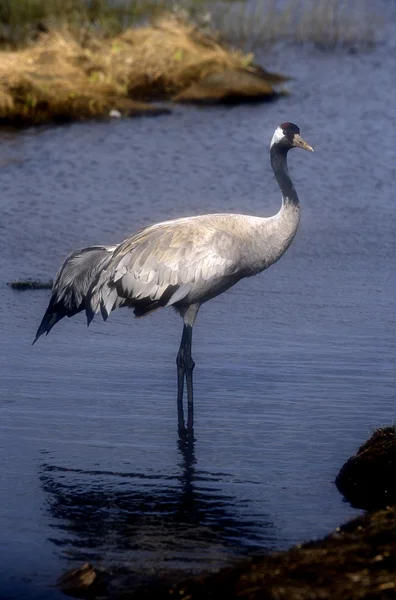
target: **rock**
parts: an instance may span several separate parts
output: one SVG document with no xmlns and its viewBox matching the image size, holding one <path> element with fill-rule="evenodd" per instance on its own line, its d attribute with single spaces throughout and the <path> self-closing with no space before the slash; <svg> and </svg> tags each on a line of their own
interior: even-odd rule
<svg viewBox="0 0 396 600">
<path fill-rule="evenodd" d="M 211 73 L 205 76 L 199 81 L 193 84 L 173 97 L 174 102 L 209 103 L 227 103 L 231 102 L 235 103 L 257 101 L 271 100 L 278 96 L 278 95 L 269 81 L 259 74 L 246 70 L 224 70 L 226 71 Z"/>
<path fill-rule="evenodd" d="M 43 282 L 39 281 L 27 280 L 21 280 L 17 281 L 11 281 L 6 284 L 13 289 L 20 290 L 46 289 L 52 289 L 53 283 L 52 281 Z"/>
<path fill-rule="evenodd" d="M 278 84 L 283 83 L 292 79 L 291 77 L 268 71 L 261 66 L 256 64 L 251 64 L 245 69 L 249 72 L 264 79 L 268 82 L 272 84 Z"/>
<path fill-rule="evenodd" d="M 95 569 L 89 563 L 85 563 L 80 567 L 67 572 L 62 576 L 60 578 L 57 583 L 57 587 L 64 592 L 71 595 L 78 595 L 79 592 L 87 590 L 95 581 L 97 575 Z"/>
<path fill-rule="evenodd" d="M 396 440 L 394 427 L 386 427 L 376 430 L 369 440 L 359 448 L 357 454 L 349 459 L 341 469 L 336 479 L 336 487 L 354 507 L 369 510 L 382 508 L 388 505 L 396 504 Z"/>
</svg>

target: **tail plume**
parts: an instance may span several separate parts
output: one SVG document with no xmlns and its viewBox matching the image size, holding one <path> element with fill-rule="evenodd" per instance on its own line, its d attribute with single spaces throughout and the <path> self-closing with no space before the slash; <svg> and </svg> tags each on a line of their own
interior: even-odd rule
<svg viewBox="0 0 396 600">
<path fill-rule="evenodd" d="M 117 246 L 94 246 L 75 251 L 67 257 L 55 279 L 49 304 L 44 316 L 37 331 L 33 344 L 37 341 L 39 337 L 45 333 L 47 335 L 55 324 L 66 316 L 70 318 L 85 309 L 85 298 L 96 277 L 104 266 L 116 247 Z"/>
</svg>

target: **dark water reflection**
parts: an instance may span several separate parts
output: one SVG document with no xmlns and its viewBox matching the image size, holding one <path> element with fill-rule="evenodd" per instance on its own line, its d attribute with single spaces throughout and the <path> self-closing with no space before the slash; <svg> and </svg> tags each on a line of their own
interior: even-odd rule
<svg viewBox="0 0 396 600">
<path fill-rule="evenodd" d="M 268 68 L 294 74 L 293 94 L 275 104 L 213 109 L 175 108 L 174 114 L 157 119 L 130 120 L 0 134 L 0 284 L 1 317 L 0 446 L 0 598 L 56 598 L 52 583 L 61 572 L 87 560 L 147 569 L 164 567 L 197 569 L 219 564 L 257 548 L 280 549 L 326 533 L 357 512 L 342 501 L 333 483 L 339 468 L 375 428 L 394 420 L 395 160 L 391 123 L 396 122 L 392 74 L 394 53 L 387 41 L 372 53 L 349 55 L 341 51 L 329 54 L 285 49 L 264 58 Z M 302 224 L 290 251 L 267 273 L 245 281 L 203 308 L 195 326 L 195 446 L 177 446 L 176 383 L 175 359 L 182 328 L 181 320 L 169 310 L 135 322 L 129 310 L 116 312 L 107 323 L 94 322 L 88 331 L 82 317 L 60 323 L 49 336 L 32 348 L 31 342 L 48 300 L 48 292 L 18 293 L 3 285 L 12 278 L 51 277 L 70 250 L 87 244 L 116 242 L 145 224 L 189 214 L 236 211 L 260 215 L 274 214 L 281 199 L 268 165 L 267 145 L 275 126 L 286 119 L 300 124 L 304 138 L 315 147 L 315 155 L 295 151 L 289 165 L 302 201 Z"/>
<path fill-rule="evenodd" d="M 136 583 L 152 576 L 153 572 L 159 573 L 167 568 L 195 570 L 204 567 L 217 566 L 236 556 L 260 547 L 260 537 L 256 533 L 256 523 L 235 510 L 235 498 L 222 493 L 221 481 L 230 476 L 223 473 L 206 473 L 196 468 L 193 437 L 177 440 L 180 455 L 179 474 L 149 475 L 137 472 L 110 472 L 76 469 L 66 469 L 45 463 L 40 466 L 40 480 L 47 497 L 49 514 L 54 521 L 55 534 L 50 540 L 70 557 L 80 561 L 90 560 L 103 566 L 110 566 L 114 560 L 118 567 L 127 566 L 136 572 Z M 267 538 L 274 538 L 273 525 L 262 517 Z"/>
</svg>

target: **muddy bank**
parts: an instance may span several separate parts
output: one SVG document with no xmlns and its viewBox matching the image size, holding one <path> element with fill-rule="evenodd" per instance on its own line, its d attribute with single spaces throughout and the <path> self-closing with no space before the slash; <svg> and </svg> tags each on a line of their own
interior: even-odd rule
<svg viewBox="0 0 396 600">
<path fill-rule="evenodd" d="M 277 96 L 274 85 L 286 79 L 254 65 L 254 56 L 230 47 L 223 42 L 215 32 L 201 31 L 195 24 L 174 16 L 165 16 L 148 26 L 132 28 L 111 39 L 97 39 L 91 36 L 81 43 L 66 30 L 46 32 L 28 48 L 16 51 L 1 51 L 0 56 L 0 123 L 20 125 L 38 124 L 50 121 L 66 121 L 109 117 L 111 111 L 122 116 L 161 114 L 170 108 L 151 104 L 151 102 L 173 101 L 220 101 L 227 100 L 272 99 Z"/>
<path fill-rule="evenodd" d="M 82 597 L 97 597 L 118 600 L 143 600 L 177 598 L 188 600 L 224 597 L 229 599 L 236 598 L 279 600 L 300 600 L 346 598 L 353 600 L 394 598 L 395 590 L 396 555 L 394 550 L 396 545 L 396 509 L 394 492 L 395 436 L 393 427 L 386 427 L 378 430 L 342 468 L 337 478 L 337 486 L 344 492 L 353 486 L 353 498 L 362 505 L 367 501 L 367 490 L 372 484 L 376 488 L 370 496 L 378 510 L 346 523 L 324 539 L 296 546 L 288 551 L 265 556 L 257 556 L 216 572 L 186 579 L 177 573 L 154 575 L 156 583 L 141 582 L 137 573 L 126 570 L 99 571 L 89 564 L 65 574 L 59 582 L 58 587 L 70 595 Z"/>
<path fill-rule="evenodd" d="M 98 572 L 88 565 L 63 577 L 59 587 L 70 595 L 84 597 L 99 597 L 115 600 L 163 600 L 171 598 L 204 600 L 210 598 L 235 598 L 279 600 L 311 600 L 316 597 L 325 600 L 344 599 L 361 600 L 394 598 L 396 561 L 394 551 L 396 540 L 396 507 L 389 507 L 382 510 L 363 516 L 344 525 L 332 534 L 321 540 L 294 547 L 289 551 L 268 556 L 260 556 L 243 562 L 234 567 L 222 569 L 216 573 L 192 578 L 177 583 L 171 582 L 136 588 L 136 576 L 115 572 Z"/>
</svg>

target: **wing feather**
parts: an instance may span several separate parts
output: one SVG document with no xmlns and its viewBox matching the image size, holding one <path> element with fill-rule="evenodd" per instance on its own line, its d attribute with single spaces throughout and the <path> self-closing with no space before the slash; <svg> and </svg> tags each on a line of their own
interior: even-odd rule
<svg viewBox="0 0 396 600">
<path fill-rule="evenodd" d="M 66 259 L 55 278 L 48 307 L 38 329 L 33 344 L 37 341 L 39 337 L 45 333 L 47 334 L 58 321 L 65 317 L 70 317 L 80 312 L 85 309 L 85 299 L 88 291 L 94 279 L 113 252 L 117 246 L 93 246 L 73 251 Z"/>
<path fill-rule="evenodd" d="M 233 234 L 220 227 L 218 223 L 213 224 L 209 219 L 195 217 L 156 225 L 140 231 L 120 244 L 97 277 L 87 296 L 88 302 L 87 313 L 89 321 L 99 310 L 105 317 L 121 303 L 138 307 L 134 314 L 144 314 L 144 304 L 147 304 L 147 312 L 161 306 L 173 305 L 186 299 L 192 291 L 198 292 L 200 286 L 207 291 L 211 281 L 229 277 L 236 271 L 240 256 L 240 249 Z"/>
</svg>

